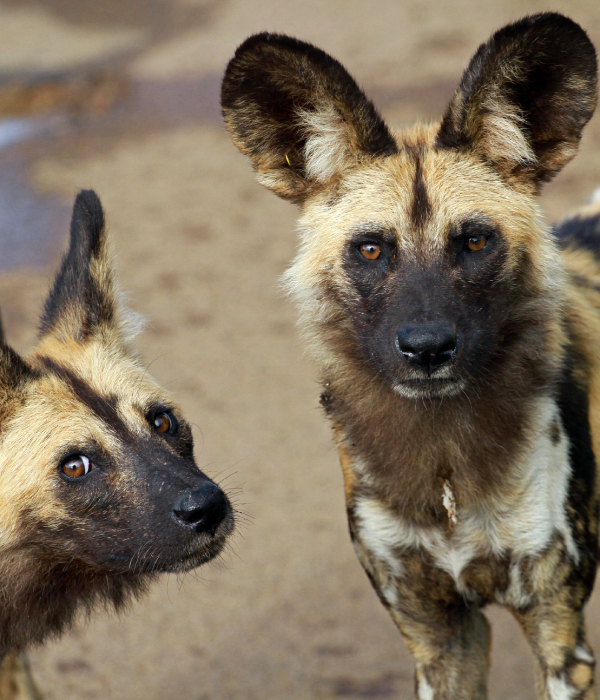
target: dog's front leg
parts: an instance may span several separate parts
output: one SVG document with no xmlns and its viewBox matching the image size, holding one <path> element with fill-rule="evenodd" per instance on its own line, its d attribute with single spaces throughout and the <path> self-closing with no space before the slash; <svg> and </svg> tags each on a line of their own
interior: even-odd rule
<svg viewBox="0 0 600 700">
<path fill-rule="evenodd" d="M 430 622 L 412 619 L 404 611 L 390 609 L 391 614 L 413 654 L 416 664 L 415 691 L 418 700 L 485 700 L 487 696 L 487 676 L 489 664 L 490 636 L 489 623 L 480 610 L 465 607 L 459 610 L 448 611 L 445 622 L 438 619 Z"/>
<path fill-rule="evenodd" d="M 596 700 L 594 676 L 595 662 L 593 652 L 586 640 L 582 612 L 568 607 L 568 596 L 564 595 L 564 600 L 539 603 L 523 611 L 512 611 L 516 618 L 520 623 L 537 658 L 536 680 L 538 700 L 561 700 L 565 698 L 572 700 Z"/>
<path fill-rule="evenodd" d="M 14 653 L 6 656 L 0 664 L 0 700 L 42 700 L 42 696 L 36 686 L 31 674 L 28 660 L 25 654 L 18 654 Z"/>
<path fill-rule="evenodd" d="M 405 552 L 394 564 L 382 559 L 367 548 L 351 521 L 351 527 L 358 556 L 383 603 L 390 613 L 415 658 L 416 666 L 415 694 L 419 700 L 484 700 L 487 696 L 487 674 L 489 665 L 490 629 L 485 617 L 477 606 L 467 605 L 448 574 L 434 566 L 425 553 L 419 551 Z"/>
</svg>

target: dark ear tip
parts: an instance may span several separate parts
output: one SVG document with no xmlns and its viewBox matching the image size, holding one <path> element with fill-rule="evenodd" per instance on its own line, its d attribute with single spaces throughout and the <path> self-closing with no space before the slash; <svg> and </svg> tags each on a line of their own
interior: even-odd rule
<svg viewBox="0 0 600 700">
<path fill-rule="evenodd" d="M 322 50 L 309 43 L 284 34 L 265 32 L 261 32 L 250 36 L 238 46 L 226 69 L 222 85 L 225 89 L 230 80 L 235 80 L 238 68 L 244 69 L 251 65 L 260 65 L 266 55 L 279 50 L 288 55 L 302 55 L 308 53 L 312 54 L 325 55 Z"/>
<path fill-rule="evenodd" d="M 102 241 L 105 228 L 104 212 L 99 198 L 94 190 L 81 190 L 75 200 L 71 222 L 71 233 L 70 250 L 88 250 L 87 255 L 93 256 L 97 254 Z"/>
<path fill-rule="evenodd" d="M 570 27 L 584 34 L 585 32 L 580 25 L 570 18 L 558 12 L 550 11 L 546 11 L 527 16 L 522 19 L 529 21 L 530 24 L 538 26 Z"/>
<path fill-rule="evenodd" d="M 538 34 L 543 32 L 554 33 L 557 35 L 562 35 L 565 40 L 567 36 L 572 40 L 577 40 L 581 42 L 580 46 L 585 44 L 590 50 L 595 57 L 595 49 L 587 33 L 578 23 L 566 16 L 557 12 L 548 11 L 526 16 L 497 31 L 495 36 L 500 36 L 506 33 L 510 34 L 527 30 L 533 30 Z"/>
<path fill-rule="evenodd" d="M 534 36 L 546 39 L 549 43 L 551 51 L 568 52 L 577 56 L 577 60 L 572 63 L 572 68 L 586 77 L 589 82 L 588 87 L 589 94 L 595 94 L 597 75 L 597 57 L 595 48 L 587 33 L 578 23 L 561 13 L 548 11 L 527 16 L 516 22 L 498 31 L 493 37 L 501 41 L 516 34 L 533 32 Z"/>
<path fill-rule="evenodd" d="M 310 46 L 310 45 L 288 35 L 268 32 L 261 32 L 249 36 L 237 49 L 233 58 L 239 58 L 243 55 L 262 48 L 266 46 L 273 46 L 285 48 L 294 48 L 298 49 L 304 46 Z"/>
<path fill-rule="evenodd" d="M 221 105 L 225 112 L 235 104 L 240 88 L 240 84 L 253 75 L 256 82 L 262 87 L 262 81 L 266 79 L 265 70 L 270 71 L 291 57 L 310 54 L 314 56 L 327 56 L 320 49 L 308 43 L 284 34 L 261 32 L 250 36 L 239 45 L 226 68 L 221 87 Z"/>
<path fill-rule="evenodd" d="M 99 198 L 95 191 L 90 189 L 91 190 L 80 190 L 76 197 L 73 210 L 73 215 L 82 214 L 87 217 L 98 218 L 103 218 L 103 209 Z"/>
</svg>

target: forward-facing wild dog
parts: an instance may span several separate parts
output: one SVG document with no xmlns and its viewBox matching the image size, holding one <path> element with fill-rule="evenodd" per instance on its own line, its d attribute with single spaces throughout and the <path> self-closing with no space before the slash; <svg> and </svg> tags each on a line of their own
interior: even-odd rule
<svg viewBox="0 0 600 700">
<path fill-rule="evenodd" d="M 76 198 L 72 219 L 70 246 L 47 299 L 41 320 L 38 345 L 23 359 L 0 338 L 0 661 L 5 657 L 0 687 L 7 697 L 28 698 L 34 696 L 15 654 L 67 628 L 79 610 L 89 611 L 96 605 L 122 607 L 131 596 L 139 596 L 158 572 L 185 572 L 220 554 L 234 523 L 232 507 L 223 491 L 196 467 L 191 430 L 171 396 L 155 383 L 130 345 L 133 327 L 121 306 L 114 279 L 101 204 L 93 191 L 83 191 Z"/>
<path fill-rule="evenodd" d="M 415 657 L 417 694 L 422 700 L 485 698 L 490 632 L 481 608 L 493 600 L 508 607 L 519 621 L 537 657 L 538 697 L 555 699 L 594 698 L 594 656 L 586 641 L 583 613 L 597 571 L 599 502 L 596 457 L 600 451 L 600 231 L 585 236 L 585 219 L 573 220 L 561 242 L 543 224 L 534 195 L 575 155 L 583 128 L 595 110 L 597 73 L 595 51 L 583 29 L 558 13 L 529 16 L 496 32 L 474 55 L 440 123 L 392 133 L 343 66 L 318 48 L 286 36 L 264 33 L 247 38 L 228 65 L 222 88 L 223 116 L 237 146 L 250 158 L 260 181 L 280 196 L 301 205 L 299 252 L 285 279 L 298 302 L 302 329 L 324 375 L 322 403 L 332 422 L 344 476 L 350 530 L 359 559 Z"/>
</svg>

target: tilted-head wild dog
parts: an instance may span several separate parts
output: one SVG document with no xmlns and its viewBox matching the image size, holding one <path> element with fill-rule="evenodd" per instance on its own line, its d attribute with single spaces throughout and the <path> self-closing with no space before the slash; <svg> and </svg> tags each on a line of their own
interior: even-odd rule
<svg viewBox="0 0 600 700">
<path fill-rule="evenodd" d="M 96 604 L 122 606 L 130 596 L 140 594 L 158 572 L 184 572 L 217 556 L 233 527 L 233 510 L 224 492 L 195 465 L 191 429 L 172 397 L 154 382 L 130 346 L 128 322 L 115 287 L 101 203 L 92 191 L 83 192 L 77 197 L 72 218 L 70 248 L 57 275 L 41 319 L 39 344 L 23 359 L 0 338 L 0 660 L 65 629 L 79 609 L 90 609 Z M 5 668 L 15 670 L 15 663 L 7 660 Z"/>
<path fill-rule="evenodd" d="M 285 279 L 298 302 L 302 329 L 324 375 L 322 403 L 333 424 L 344 476 L 350 528 L 358 557 L 416 659 L 416 694 L 423 700 L 485 698 L 490 633 L 481 609 L 492 600 L 508 607 L 520 623 L 537 657 L 539 698 L 593 698 L 594 657 L 586 641 L 583 612 L 594 582 L 598 549 L 598 487 L 596 459 L 600 449 L 600 236 L 581 236 L 575 219 L 562 243 L 543 225 L 534 195 L 575 155 L 583 128 L 595 109 L 597 68 L 594 48 L 582 28 L 559 14 L 545 13 L 525 18 L 496 32 L 474 55 L 440 123 L 392 133 L 340 63 L 313 46 L 283 35 L 259 34 L 244 41 L 228 66 L 222 89 L 223 115 L 236 144 L 251 160 L 260 182 L 301 207 L 299 252 Z"/>
</svg>

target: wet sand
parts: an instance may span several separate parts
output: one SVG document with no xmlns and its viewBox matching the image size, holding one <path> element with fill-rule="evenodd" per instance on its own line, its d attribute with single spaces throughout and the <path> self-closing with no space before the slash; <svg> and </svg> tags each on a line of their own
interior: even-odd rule
<svg viewBox="0 0 600 700">
<path fill-rule="evenodd" d="M 106 65 L 128 88 L 114 103 L 97 110 L 57 106 L 47 118 L 42 115 L 39 135 L 0 149 L 0 304 L 9 339 L 22 351 L 31 344 L 44 294 L 66 241 L 69 208 L 77 189 L 92 187 L 102 196 L 113 237 L 121 283 L 134 307 L 150 319 L 138 345 L 153 374 L 175 394 L 195 427 L 197 463 L 231 490 L 246 517 L 223 559 L 184 577 L 166 576 L 123 618 L 99 613 L 59 641 L 32 652 L 34 672 L 48 699 L 108 698 L 116 700 L 319 700 L 411 697 L 413 681 L 411 657 L 356 561 L 347 533 L 341 477 L 328 426 L 318 406 L 319 378 L 302 351 L 293 308 L 279 289 L 279 278 L 294 253 L 296 209 L 255 184 L 247 161 L 235 150 L 219 121 L 218 78 L 233 50 L 249 33 L 262 29 L 284 31 L 315 42 L 343 61 L 375 100 L 392 127 L 439 116 L 472 52 L 495 28 L 524 14 L 546 8 L 539 2 L 499 2 L 490 7 L 452 0 L 444 4 L 386 1 L 288 2 L 137 0 L 130 3 L 82 1 L 49 0 L 40 14 L 34 2 L 0 3 L 0 66 L 12 71 L 68 71 L 82 65 Z M 503 610 L 490 608 L 494 635 L 490 698 L 497 700 L 531 700 L 534 696 L 530 654 L 515 624 Z M 580 155 L 546 190 L 542 201 L 550 221 L 562 217 L 600 185 L 600 118 L 596 116 L 586 131 Z M 31 49 L 19 65 L 1 40 L 17 13 L 33 12 L 27 40 Z M 559 2 L 554 6 L 581 22 L 600 48 L 600 19 L 595 2 Z M 600 594 L 596 594 L 587 613 L 591 642 L 600 654 Z"/>
</svg>

